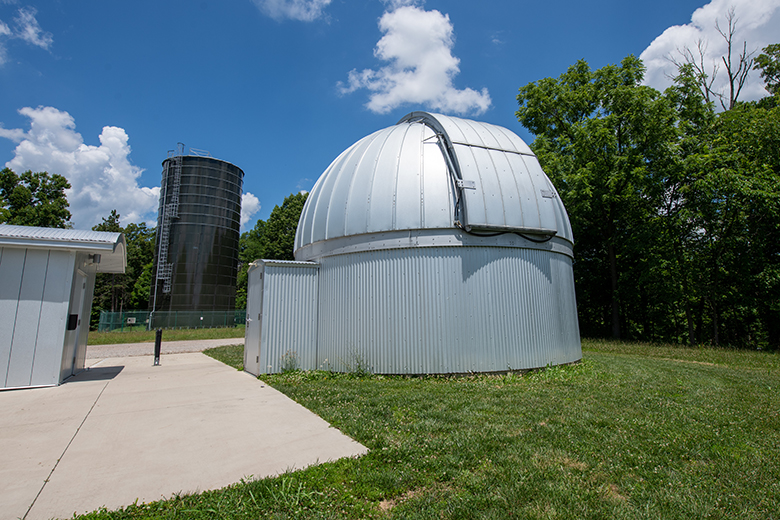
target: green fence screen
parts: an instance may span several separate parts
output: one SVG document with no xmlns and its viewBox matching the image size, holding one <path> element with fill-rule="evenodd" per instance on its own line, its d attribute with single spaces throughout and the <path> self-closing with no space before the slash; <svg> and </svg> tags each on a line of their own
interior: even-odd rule
<svg viewBox="0 0 780 520">
<path fill-rule="evenodd" d="M 203 328 L 231 327 L 244 324 L 246 319 L 246 310 L 235 310 L 233 311 L 158 311 L 154 313 L 147 311 L 135 311 L 117 312 L 101 311 L 98 328 L 99 332 L 119 330 L 150 330 L 159 328 L 168 329 Z"/>
</svg>

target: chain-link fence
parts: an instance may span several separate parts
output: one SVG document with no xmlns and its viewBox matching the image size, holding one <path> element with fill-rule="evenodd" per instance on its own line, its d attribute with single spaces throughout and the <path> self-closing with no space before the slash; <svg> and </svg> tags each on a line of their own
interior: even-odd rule
<svg viewBox="0 0 780 520">
<path fill-rule="evenodd" d="M 119 330 L 123 331 L 130 330 L 150 330 L 158 328 L 170 329 L 232 327 L 245 324 L 246 316 L 246 310 L 236 310 L 234 311 L 158 311 L 153 313 L 149 311 L 133 311 L 119 312 L 101 311 L 98 328 L 99 332 Z"/>
</svg>

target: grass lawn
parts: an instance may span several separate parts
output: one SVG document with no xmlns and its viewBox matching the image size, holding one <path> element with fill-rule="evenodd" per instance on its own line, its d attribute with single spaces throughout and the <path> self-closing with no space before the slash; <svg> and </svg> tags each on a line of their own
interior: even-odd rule
<svg viewBox="0 0 780 520">
<path fill-rule="evenodd" d="M 245 325 L 235 327 L 191 329 L 169 329 L 163 330 L 163 341 L 197 340 L 208 339 L 241 338 L 245 337 Z M 149 342 L 154 342 L 156 331 L 133 330 L 131 331 L 118 331 L 104 332 L 90 331 L 88 335 L 88 345 L 100 345 Z"/>
<path fill-rule="evenodd" d="M 605 518 L 703 518 L 780 519 L 780 355 L 768 353 L 583 341 L 583 363 L 520 375 L 416 378 L 305 372 L 292 372 L 263 379 L 371 449 L 365 457 L 328 463 L 269 479 L 238 483 L 225 489 L 134 506 L 112 513 L 94 513 L 83 518 L 192 518 L 196 519 L 319 518 Z M 229 355 L 240 364 L 241 348 L 221 349 L 217 357 Z"/>
</svg>

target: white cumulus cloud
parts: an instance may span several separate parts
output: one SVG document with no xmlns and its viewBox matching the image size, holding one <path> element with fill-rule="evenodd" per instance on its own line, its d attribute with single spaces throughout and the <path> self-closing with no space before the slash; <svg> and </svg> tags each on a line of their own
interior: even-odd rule
<svg viewBox="0 0 780 520">
<path fill-rule="evenodd" d="M 721 57 L 727 54 L 727 43 L 716 27 L 716 22 L 725 33 L 728 29 L 727 14 L 733 8 L 736 18 L 736 31 L 734 35 L 734 49 L 732 53 L 732 61 L 736 64 L 744 42 L 747 42 L 747 52 L 756 51 L 756 56 L 766 45 L 778 42 L 780 22 L 780 0 L 714 0 L 694 11 L 689 24 L 669 27 L 646 48 L 640 56 L 647 67 L 645 83 L 661 90 L 671 85 L 670 76 L 674 76 L 678 70 L 669 58 L 683 61 L 679 51 L 692 50 L 697 60 L 699 55 L 698 44 L 700 40 L 704 45 L 704 65 L 710 73 L 715 66 L 720 65 L 713 88 L 717 91 L 724 91 L 727 84 L 727 78 Z M 760 75 L 754 70 L 740 96 L 740 100 L 754 100 L 766 95 Z"/>
<path fill-rule="evenodd" d="M 394 10 L 386 11 L 379 21 L 379 28 L 384 35 L 374 48 L 374 55 L 388 65 L 378 69 L 353 70 L 349 73 L 347 84 L 339 83 L 338 88 L 343 95 L 364 88 L 371 92 L 367 108 L 376 113 L 386 113 L 404 104 L 417 104 L 445 112 L 463 114 L 469 113 L 482 114 L 491 106 L 491 99 L 485 87 L 479 92 L 470 88 L 459 90 L 453 86 L 453 78 L 460 72 L 459 65 L 460 60 L 451 53 L 454 44 L 453 27 L 448 16 L 436 10 L 426 11 L 409 1 L 393 0 L 388 3 Z"/>
<path fill-rule="evenodd" d="M 240 223 L 242 230 L 253 216 L 260 210 L 261 206 L 257 197 L 249 192 L 247 192 L 242 194 L 242 199 Z"/>
<path fill-rule="evenodd" d="M 324 10 L 331 2 L 331 0 L 253 0 L 256 6 L 264 13 L 275 20 L 280 21 L 287 19 L 310 22 L 315 20 L 324 16 Z"/>
<path fill-rule="evenodd" d="M 37 108 L 21 108 L 19 113 L 29 118 L 31 123 L 28 131 L 17 129 L 0 129 L 0 136 L 18 143 L 14 151 L 14 158 L 5 165 L 18 173 L 28 170 L 46 171 L 64 176 L 71 183 L 71 189 L 66 191 L 74 227 L 78 229 L 87 229 L 98 223 L 114 209 L 120 214 L 123 223 L 153 220 L 156 213 L 160 188 L 139 187 L 138 180 L 143 170 L 130 162 L 129 138 L 124 129 L 106 125 L 99 136 L 100 146 L 86 145 L 81 135 L 77 132 L 74 118 L 68 113 L 55 108 L 41 106 Z"/>
</svg>

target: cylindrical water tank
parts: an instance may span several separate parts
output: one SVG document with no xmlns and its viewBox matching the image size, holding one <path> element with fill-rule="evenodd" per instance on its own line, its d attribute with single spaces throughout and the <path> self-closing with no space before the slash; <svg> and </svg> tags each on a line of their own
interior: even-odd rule
<svg viewBox="0 0 780 520">
<path fill-rule="evenodd" d="M 233 311 L 235 303 L 241 209 L 243 170 L 228 162 L 209 157 L 190 155 L 172 155 L 162 162 L 163 168 L 158 218 L 156 254 L 153 275 L 151 303 L 155 311 Z"/>
</svg>

